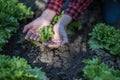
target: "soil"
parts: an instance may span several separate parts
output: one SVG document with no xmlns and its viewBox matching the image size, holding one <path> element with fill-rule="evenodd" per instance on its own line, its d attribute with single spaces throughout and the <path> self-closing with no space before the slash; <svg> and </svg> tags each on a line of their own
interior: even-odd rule
<svg viewBox="0 0 120 80">
<path fill-rule="evenodd" d="M 24 39 L 25 34 L 22 33 L 23 27 L 34 19 L 40 16 L 40 15 L 44 9 L 47 0 L 18 0 L 21 2 L 32 8 L 32 9 L 35 13 L 34 18 L 32 19 L 27 19 L 23 21 L 20 22 L 20 27 L 18 31 L 13 35 L 9 41 L 9 42 L 5 48 L 5 51 L 2 53 L 4 54 L 12 56 L 19 56 L 25 58 L 32 67 L 42 67 L 43 69 L 43 71 L 45 71 L 48 78 L 48 80 L 79 80 L 80 78 L 83 80 L 87 80 L 83 77 L 83 73 L 82 70 L 84 66 L 84 65 L 82 62 L 82 60 L 95 57 L 98 56 L 102 58 L 102 61 L 109 65 L 109 67 L 113 67 L 120 70 L 120 57 L 110 55 L 110 54 L 105 52 L 102 50 L 98 49 L 94 51 L 91 51 L 87 43 L 89 38 L 89 31 L 90 33 L 92 29 L 94 24 L 98 22 L 103 22 L 101 10 L 101 6 L 98 1 L 93 2 L 89 7 L 79 19 L 83 26 L 84 27 L 80 30 L 79 31 L 75 29 L 74 30 L 72 35 L 68 36 L 70 41 L 69 45 L 55 49 L 51 49 L 43 47 L 38 47 L 31 43 L 25 40 Z"/>
</svg>

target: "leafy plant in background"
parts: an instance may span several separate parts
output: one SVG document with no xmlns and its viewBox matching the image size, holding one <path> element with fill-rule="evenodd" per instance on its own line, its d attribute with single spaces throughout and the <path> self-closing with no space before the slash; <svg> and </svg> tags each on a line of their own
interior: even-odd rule
<svg viewBox="0 0 120 80">
<path fill-rule="evenodd" d="M 36 67 L 34 68 L 31 68 L 31 67 L 27 62 L 25 59 L 18 57 L 14 57 L 10 58 L 9 56 L 1 55 L 0 56 L 0 80 L 46 80 L 46 76 L 44 72 L 40 71 L 42 70 Z"/>
<path fill-rule="evenodd" d="M 14 32 L 17 30 L 18 26 L 17 18 L 16 20 L 14 17 L 10 17 L 10 16 L 6 14 L 1 12 L 0 15 L 0 51 L 1 51 L 3 46 L 7 43 L 9 38 L 11 37 L 13 31 Z"/>
<path fill-rule="evenodd" d="M 53 27 L 58 21 L 62 16 L 64 13 L 64 11 L 62 11 L 60 15 L 56 15 L 52 21 L 50 25 L 51 26 L 43 27 L 39 32 L 41 36 L 40 39 L 41 39 L 40 42 L 34 41 L 32 39 L 32 44 L 33 42 L 36 46 L 40 46 L 41 43 L 46 42 L 52 38 L 54 33 L 53 32 Z M 70 35 L 73 33 L 73 29 L 76 28 L 79 30 L 82 29 L 82 24 L 81 26 L 80 22 L 76 21 L 72 21 L 67 27 L 67 34 Z"/>
<path fill-rule="evenodd" d="M 0 0 L 0 12 L 4 13 L 8 15 L 10 16 L 8 17 L 13 17 L 17 19 L 18 20 L 20 20 L 32 17 L 33 13 L 31 10 L 31 8 L 27 8 L 23 3 L 19 3 L 18 0 Z"/>
<path fill-rule="evenodd" d="M 18 3 L 18 0 L 0 0 L 0 51 L 2 51 L 2 49 L 6 43 L 7 43 L 9 38 L 11 37 L 12 33 L 16 32 L 16 31 L 18 28 L 19 23 L 17 22 L 19 21 L 26 18 L 31 18 L 33 14 L 33 13 L 30 8 L 28 8 L 22 3 Z"/>
<path fill-rule="evenodd" d="M 106 64 L 102 63 L 100 63 L 100 59 L 98 58 L 96 58 L 91 60 L 89 59 L 82 61 L 85 63 L 85 67 L 83 69 L 84 77 L 88 79 L 89 80 L 120 80 L 120 71 L 118 70 L 114 70 L 113 68 L 109 68 Z"/>
<path fill-rule="evenodd" d="M 112 26 L 103 24 L 104 23 L 100 23 L 95 25 L 93 30 L 90 34 L 91 37 L 88 43 L 89 43 L 91 49 L 94 50 L 99 48 L 102 49 L 109 51 L 111 54 L 116 55 L 120 55 L 120 29 L 116 29 Z"/>
</svg>

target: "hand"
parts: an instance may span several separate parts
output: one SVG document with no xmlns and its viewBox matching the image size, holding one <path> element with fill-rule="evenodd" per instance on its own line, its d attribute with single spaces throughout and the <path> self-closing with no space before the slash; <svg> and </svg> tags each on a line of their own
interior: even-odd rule
<svg viewBox="0 0 120 80">
<path fill-rule="evenodd" d="M 40 34 L 37 32 L 41 29 L 40 28 L 47 26 L 49 26 L 50 23 L 51 22 L 43 18 L 39 18 L 35 20 L 24 27 L 23 32 L 24 33 L 28 32 L 27 33 L 25 37 L 25 39 L 28 39 L 26 40 L 30 39 L 39 41 L 40 37 Z"/>
<path fill-rule="evenodd" d="M 40 34 L 37 32 L 42 28 L 48 26 L 49 26 L 51 21 L 56 14 L 56 13 L 50 10 L 46 10 L 42 13 L 41 17 L 38 18 L 24 27 L 23 32 L 24 33 L 28 32 L 27 33 L 25 37 L 25 39 L 28 39 L 26 40 L 30 39 L 39 41 L 40 39 Z"/>
<path fill-rule="evenodd" d="M 45 46 L 51 48 L 57 48 L 61 46 L 63 46 L 68 43 L 68 39 L 67 34 L 65 30 L 65 27 L 72 21 L 72 17 L 66 14 L 65 13 L 62 17 L 54 27 L 53 26 L 54 35 L 51 41 L 48 42 L 43 44 Z"/>
<path fill-rule="evenodd" d="M 63 46 L 68 43 L 68 39 L 67 34 L 65 30 L 65 27 L 61 24 L 57 24 L 53 27 L 54 35 L 51 41 L 47 42 L 48 43 L 43 43 L 44 46 L 51 48 L 57 48 L 61 46 Z"/>
</svg>

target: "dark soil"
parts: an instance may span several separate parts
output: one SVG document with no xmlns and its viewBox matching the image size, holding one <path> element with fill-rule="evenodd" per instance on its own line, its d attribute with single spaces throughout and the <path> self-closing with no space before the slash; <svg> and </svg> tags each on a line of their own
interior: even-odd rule
<svg viewBox="0 0 120 80">
<path fill-rule="evenodd" d="M 102 22 L 101 8 L 99 2 L 96 2 L 92 3 L 82 16 L 80 17 L 79 21 L 83 24 L 83 28 L 79 31 L 78 30 L 74 30 L 74 33 L 70 36 L 69 37 L 69 41 L 70 41 L 69 45 L 55 49 L 50 49 L 41 47 L 37 47 L 31 43 L 25 40 L 24 39 L 25 34 L 22 33 L 23 27 L 31 21 L 39 16 L 44 9 L 46 2 L 45 0 L 19 0 L 19 1 L 24 3 L 28 6 L 32 8 L 32 9 L 35 13 L 34 18 L 29 20 L 21 21 L 20 27 L 18 31 L 13 36 L 9 41 L 9 42 L 5 48 L 7 50 L 2 53 L 13 56 L 19 56 L 25 58 L 32 67 L 42 67 L 43 69 L 43 71 L 45 71 L 47 76 L 49 80 L 77 80 L 81 78 L 84 80 L 87 80 L 85 79 L 84 79 L 82 70 L 84 66 L 83 62 L 81 61 L 88 58 L 92 58 L 98 56 L 102 58 L 102 61 L 109 65 L 109 67 L 115 67 L 115 69 L 120 69 L 120 57 L 111 56 L 111 55 L 101 50 L 99 50 L 91 51 L 87 43 L 89 38 L 88 33 L 91 32 L 92 29 L 94 24 L 98 22 Z"/>
</svg>

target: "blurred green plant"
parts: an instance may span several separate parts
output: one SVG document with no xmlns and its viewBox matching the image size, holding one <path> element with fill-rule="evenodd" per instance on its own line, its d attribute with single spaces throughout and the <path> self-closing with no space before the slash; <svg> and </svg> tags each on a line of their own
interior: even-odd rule
<svg viewBox="0 0 120 80">
<path fill-rule="evenodd" d="M 110 51 L 108 52 L 114 55 L 120 55 L 120 29 L 116 29 L 112 26 L 103 24 L 104 23 L 100 23 L 95 25 L 93 30 L 90 34 L 91 37 L 90 38 L 88 43 L 89 43 L 91 49 L 94 50 L 99 48 L 105 50 Z"/>
<path fill-rule="evenodd" d="M 120 71 L 118 70 L 114 70 L 113 68 L 109 68 L 106 64 L 102 63 L 101 62 L 99 58 L 93 58 L 92 60 L 88 59 L 84 60 L 83 62 L 85 63 L 85 67 L 83 69 L 84 77 L 88 79 L 89 80 L 120 80 Z"/>
<path fill-rule="evenodd" d="M 46 80 L 46 76 L 44 72 L 42 72 L 40 68 L 34 67 L 36 68 L 31 68 L 31 67 L 27 62 L 25 59 L 19 57 L 15 57 L 15 56 L 11 58 L 9 56 L 1 55 L 0 56 L 0 80 Z"/>
<path fill-rule="evenodd" d="M 0 0 L 0 51 L 2 51 L 2 49 L 8 41 L 8 40 L 15 31 L 16 33 L 17 28 L 18 30 L 19 22 L 20 20 L 28 18 L 32 18 L 33 14 L 33 13 L 30 8 L 28 8 L 22 3 L 18 3 L 18 0 Z"/>
</svg>

